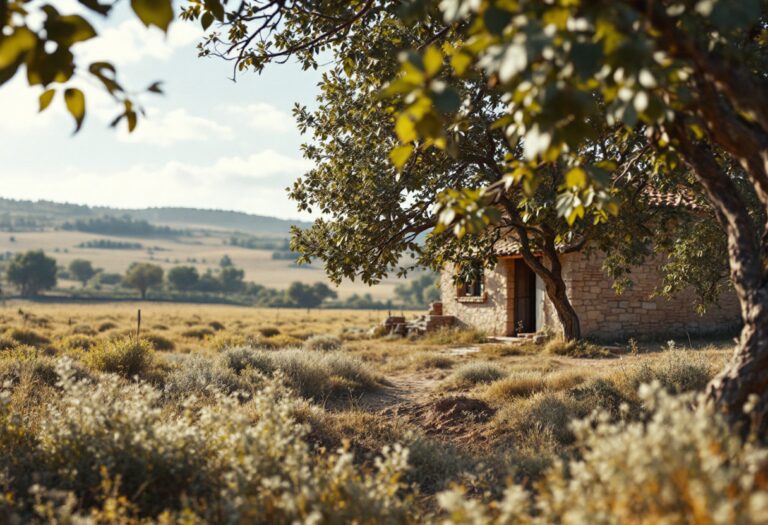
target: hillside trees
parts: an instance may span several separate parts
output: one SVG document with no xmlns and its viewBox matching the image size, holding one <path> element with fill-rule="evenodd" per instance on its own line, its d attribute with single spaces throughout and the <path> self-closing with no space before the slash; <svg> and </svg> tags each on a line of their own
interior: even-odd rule
<svg viewBox="0 0 768 525">
<path fill-rule="evenodd" d="M 39 98 L 40 111 L 47 109 L 56 98 L 58 92 L 63 92 L 59 97 L 75 121 L 75 131 L 80 130 L 86 115 L 86 96 L 82 89 L 87 82 L 94 82 L 108 92 L 121 112 L 113 122 L 113 127 L 124 119 L 130 132 L 134 129 L 143 110 L 137 105 L 136 92 L 127 90 L 117 81 L 117 69 L 109 62 L 79 63 L 76 56 L 77 45 L 99 36 L 88 18 L 109 16 L 116 2 L 102 2 L 98 0 L 79 0 L 77 9 L 60 2 L 58 6 L 65 5 L 68 12 L 62 12 L 56 8 L 57 2 L 40 4 L 22 0 L 1 0 L 0 5 L 0 87 L 25 69 L 27 84 L 32 88 L 44 88 Z M 174 16 L 172 0 L 134 1 L 130 1 L 132 11 L 144 25 L 157 27 L 166 32 Z M 147 87 L 146 92 L 162 93 L 158 82 Z"/>
<path fill-rule="evenodd" d="M 407 283 L 399 284 L 396 286 L 394 292 L 397 298 L 401 300 L 404 305 L 413 306 L 424 306 L 440 299 L 439 280 L 439 276 L 430 272 L 418 276 Z"/>
<path fill-rule="evenodd" d="M 68 269 L 70 273 L 77 281 L 81 282 L 83 287 L 85 287 L 90 279 L 96 275 L 97 271 L 89 260 L 82 259 L 75 259 L 69 263 Z"/>
<path fill-rule="evenodd" d="M 287 305 L 305 308 L 315 308 L 321 305 L 327 299 L 336 299 L 338 294 L 324 283 L 318 282 L 310 285 L 299 282 L 293 282 L 285 292 L 285 301 Z"/>
<path fill-rule="evenodd" d="M 57 269 L 55 259 L 47 256 L 42 250 L 31 250 L 24 253 L 16 253 L 7 267 L 7 277 L 8 281 L 19 287 L 21 296 L 32 297 L 37 295 L 42 290 L 53 288 L 57 281 L 56 277 Z"/>
<path fill-rule="evenodd" d="M 172 288 L 181 291 L 188 291 L 194 289 L 199 280 L 199 274 L 196 268 L 192 266 L 177 266 L 170 269 L 167 274 L 167 279 Z"/>
<path fill-rule="evenodd" d="M 163 270 L 160 266 L 148 263 L 142 263 L 134 262 L 128 268 L 123 278 L 123 284 L 128 287 L 134 288 L 140 292 L 141 299 L 145 299 L 147 291 L 152 288 L 157 288 L 163 285 Z"/>
</svg>

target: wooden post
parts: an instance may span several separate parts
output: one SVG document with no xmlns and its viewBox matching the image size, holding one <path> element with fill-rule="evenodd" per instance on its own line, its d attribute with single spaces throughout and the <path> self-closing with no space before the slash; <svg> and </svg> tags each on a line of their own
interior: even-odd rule
<svg viewBox="0 0 768 525">
<path fill-rule="evenodd" d="M 137 322 L 136 339 L 137 345 L 140 339 L 141 315 L 141 309 L 138 309 L 137 316 Z"/>
</svg>

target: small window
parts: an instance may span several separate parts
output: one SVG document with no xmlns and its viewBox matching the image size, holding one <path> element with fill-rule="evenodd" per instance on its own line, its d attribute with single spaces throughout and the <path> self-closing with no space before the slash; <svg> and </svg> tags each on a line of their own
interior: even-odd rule
<svg viewBox="0 0 768 525">
<path fill-rule="evenodd" d="M 484 274 L 484 270 L 482 265 L 478 263 L 473 263 L 464 267 L 460 272 L 458 278 L 458 297 L 482 297 L 485 291 Z"/>
</svg>

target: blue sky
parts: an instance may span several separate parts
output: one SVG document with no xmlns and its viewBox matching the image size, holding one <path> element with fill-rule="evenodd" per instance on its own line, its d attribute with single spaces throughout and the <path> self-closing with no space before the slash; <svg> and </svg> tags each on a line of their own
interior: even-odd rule
<svg viewBox="0 0 768 525">
<path fill-rule="evenodd" d="M 202 32 L 197 25 L 176 20 L 167 36 L 155 28 L 147 29 L 125 11 L 127 2 L 121 2 L 120 10 L 98 26 L 102 36 L 76 47 L 79 57 L 88 61 L 108 59 L 117 65 L 123 86 L 140 89 L 157 80 L 163 81 L 166 95 L 141 97 L 148 114 L 133 134 L 108 128 L 108 124 L 119 111 L 104 94 L 84 80 L 73 83 L 86 89 L 88 113 L 83 131 L 73 137 L 73 122 L 65 111 L 60 97 L 46 113 L 37 114 L 37 97 L 42 90 L 28 88 L 20 75 L 0 89 L 0 157 L 3 161 L 1 197 L 40 199 L 122 207 L 175 206 L 228 209 L 287 218 L 302 218 L 283 189 L 310 167 L 300 154 L 301 139 L 290 112 L 295 102 L 313 105 L 320 73 L 314 71 L 304 72 L 295 64 L 269 67 L 262 75 L 247 72 L 239 75 L 236 83 L 231 81 L 232 65 L 218 59 L 198 59 L 195 45 Z M 75 0 L 51 1 L 64 12 L 78 9 Z"/>
</svg>

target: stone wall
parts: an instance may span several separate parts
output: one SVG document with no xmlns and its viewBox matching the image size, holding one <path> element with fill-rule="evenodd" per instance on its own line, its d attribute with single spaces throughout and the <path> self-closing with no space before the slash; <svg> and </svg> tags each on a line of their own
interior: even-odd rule
<svg viewBox="0 0 768 525">
<path fill-rule="evenodd" d="M 494 270 L 485 269 L 485 293 L 483 298 L 458 297 L 456 284 L 453 280 L 453 267 L 449 266 L 441 273 L 441 294 L 444 315 L 454 316 L 460 324 L 472 326 L 484 331 L 492 335 L 507 335 L 507 301 L 514 296 L 506 289 L 515 282 L 507 270 L 511 263 L 507 260 L 500 260 Z"/>
<path fill-rule="evenodd" d="M 694 335 L 721 332 L 734 329 L 739 324 L 740 314 L 739 306 L 735 293 L 724 294 L 720 300 L 720 305 L 711 305 L 703 316 L 694 311 L 695 294 L 692 290 L 682 292 L 668 299 L 663 297 L 652 297 L 653 292 L 661 282 L 661 266 L 664 259 L 660 257 L 634 268 L 629 276 L 634 284 L 618 296 L 613 288 L 611 279 L 606 276 L 601 267 L 603 259 L 602 254 L 594 253 L 589 257 L 579 254 L 570 254 L 563 257 L 563 273 L 571 301 L 580 318 L 583 335 L 609 339 L 624 339 L 630 337 L 646 338 L 668 335 Z"/>
<path fill-rule="evenodd" d="M 641 338 L 705 334 L 733 330 L 738 326 L 740 317 L 738 301 L 733 293 L 722 295 L 719 306 L 713 304 L 703 317 L 694 311 L 694 295 L 692 291 L 683 292 L 669 299 L 651 296 L 661 279 L 660 265 L 663 259 L 656 259 L 632 270 L 630 277 L 635 284 L 618 296 L 612 287 L 612 282 L 601 269 L 603 256 L 596 253 L 589 257 L 582 254 L 563 255 L 563 274 L 573 306 L 579 314 L 583 335 L 606 340 L 622 340 L 630 337 Z M 456 317 L 459 323 L 476 327 L 494 335 L 511 335 L 514 331 L 512 311 L 514 294 L 514 259 L 499 259 L 496 269 L 485 271 L 485 296 L 482 301 L 457 297 L 457 289 L 452 279 L 452 267 L 442 273 L 441 288 L 444 313 Z M 560 326 L 554 306 L 545 298 L 542 305 L 544 329 L 558 333 Z"/>
</svg>

